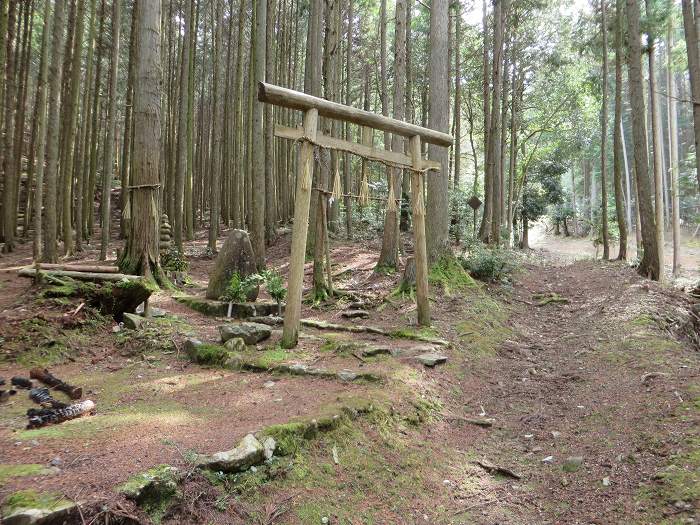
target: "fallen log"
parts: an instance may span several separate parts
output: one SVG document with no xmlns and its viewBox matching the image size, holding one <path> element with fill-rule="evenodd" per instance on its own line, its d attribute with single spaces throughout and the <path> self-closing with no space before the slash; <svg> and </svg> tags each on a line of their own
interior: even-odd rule
<svg viewBox="0 0 700 525">
<path fill-rule="evenodd" d="M 81 402 L 70 405 L 65 408 L 61 408 L 55 409 L 51 408 L 35 409 L 29 409 L 26 414 L 29 418 L 27 428 L 29 429 L 38 428 L 50 424 L 55 424 L 79 417 L 86 414 L 94 411 L 95 407 L 95 403 L 89 399 Z"/>
<path fill-rule="evenodd" d="M 40 274 L 45 274 L 49 276 L 60 277 L 70 277 L 78 280 L 95 281 L 110 281 L 133 280 L 137 280 L 142 278 L 141 276 L 115 273 L 102 273 L 64 270 L 40 270 Z M 25 277 L 36 277 L 36 269 L 27 267 L 20 269 L 18 275 Z"/>
<path fill-rule="evenodd" d="M 82 395 L 82 388 L 73 386 L 66 383 L 52 375 L 47 369 L 34 368 L 30 370 L 30 378 L 38 380 L 50 387 L 65 393 L 72 399 L 79 399 Z"/>
<path fill-rule="evenodd" d="M 401 338 L 424 342 L 442 346 L 448 346 L 449 342 L 445 340 L 428 336 L 424 336 L 417 333 L 413 334 L 407 335 L 398 330 L 394 331 L 388 331 L 377 327 L 361 325 L 345 325 L 310 319 L 300 319 L 302 325 L 322 330 L 324 329 L 338 331 L 342 331 L 354 333 L 368 333 L 380 335 L 393 338 Z"/>
<path fill-rule="evenodd" d="M 63 264 L 64 263 L 40 263 L 27 266 L 26 268 L 36 269 L 38 265 L 40 270 L 60 270 L 93 273 L 113 273 L 115 274 L 120 272 L 119 267 L 115 266 L 105 265 Z"/>
</svg>

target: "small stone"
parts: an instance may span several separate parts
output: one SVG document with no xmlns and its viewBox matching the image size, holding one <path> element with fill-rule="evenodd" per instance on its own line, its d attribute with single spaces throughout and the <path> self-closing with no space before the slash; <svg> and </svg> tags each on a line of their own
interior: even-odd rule
<svg viewBox="0 0 700 525">
<path fill-rule="evenodd" d="M 447 357 L 441 354 L 435 353 L 425 353 L 417 356 L 414 358 L 427 367 L 433 367 L 439 364 L 443 364 L 447 361 Z"/>
<path fill-rule="evenodd" d="M 115 333 L 119 333 L 122 329 L 122 325 L 121 323 L 112 327 L 112 332 Z"/>
<path fill-rule="evenodd" d="M 342 313 L 342 317 L 350 319 L 357 318 L 368 318 L 370 315 L 368 311 L 359 309 L 354 309 L 356 310 L 348 310 Z"/>
<path fill-rule="evenodd" d="M 224 342 L 224 347 L 231 351 L 238 352 L 244 352 L 248 349 L 245 340 L 240 337 L 234 337 Z"/>
<path fill-rule="evenodd" d="M 584 460 L 583 456 L 569 456 L 565 461 L 562 468 L 566 472 L 572 473 L 578 471 L 582 465 Z"/>
<path fill-rule="evenodd" d="M 557 439 L 561 436 L 561 433 L 558 431 L 553 431 L 551 432 L 552 438 Z"/>
<path fill-rule="evenodd" d="M 272 388 L 277 384 L 273 381 L 267 381 L 262 385 L 266 388 Z"/>
<path fill-rule="evenodd" d="M 321 523 L 322 525 L 326 525 L 330 523 L 330 521 L 328 517 L 325 516 L 321 518 Z"/>
<path fill-rule="evenodd" d="M 254 473 L 258 471 L 257 467 L 253 466 L 251 466 L 250 469 L 250 471 Z"/>
<path fill-rule="evenodd" d="M 353 381 L 357 378 L 357 374 L 354 372 L 347 370 L 342 370 L 337 374 L 339 379 L 343 381 Z"/>
<path fill-rule="evenodd" d="M 37 440 L 33 439 L 34 440 L 30 440 L 29 443 L 32 446 L 39 446 L 39 442 Z"/>
<path fill-rule="evenodd" d="M 123 318 L 124 326 L 129 329 L 138 330 L 144 322 L 144 318 L 135 314 L 127 313 L 123 313 Z"/>
<path fill-rule="evenodd" d="M 203 342 L 198 339 L 194 338 L 189 338 L 185 341 L 184 348 L 185 352 L 186 352 L 190 359 L 194 360 L 196 358 L 197 350 L 199 347 L 203 345 Z"/>
<path fill-rule="evenodd" d="M 63 464 L 63 460 L 61 458 L 57 457 L 51 460 L 49 464 L 54 467 L 58 467 L 62 465 Z"/>
<path fill-rule="evenodd" d="M 602 481 L 603 486 L 605 486 L 607 487 L 611 485 L 611 481 L 609 477 L 604 477 Z"/>
<path fill-rule="evenodd" d="M 264 452 L 264 456 L 267 461 L 272 458 L 276 449 L 276 442 L 274 438 L 269 436 L 264 439 L 262 443 Z"/>
<path fill-rule="evenodd" d="M 532 439 L 534 438 L 534 434 L 526 434 L 523 436 L 527 439 Z"/>
<path fill-rule="evenodd" d="M 542 459 L 543 464 L 544 463 L 550 464 L 554 462 L 554 456 L 548 456 Z"/>
</svg>

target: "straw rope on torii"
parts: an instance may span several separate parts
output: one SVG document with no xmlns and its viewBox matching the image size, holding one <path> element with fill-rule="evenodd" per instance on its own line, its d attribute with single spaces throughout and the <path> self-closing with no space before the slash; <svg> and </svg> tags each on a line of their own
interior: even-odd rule
<svg viewBox="0 0 700 525">
<path fill-rule="evenodd" d="M 428 295 L 428 275 L 425 230 L 425 209 L 423 193 L 423 177 L 428 170 L 440 171 L 440 163 L 422 158 L 421 145 L 422 141 L 449 148 L 455 139 L 448 134 L 323 99 L 285 88 L 261 82 L 258 86 L 258 101 L 303 111 L 303 127 L 297 128 L 275 125 L 275 136 L 301 142 L 299 161 L 291 248 L 287 306 L 285 312 L 282 346 L 288 348 L 296 346 L 299 333 L 306 244 L 309 222 L 309 212 L 312 184 L 313 146 L 347 152 L 394 167 L 409 170 L 411 174 L 412 207 L 414 222 L 416 277 L 416 296 L 418 320 L 420 326 L 430 325 L 430 311 Z M 324 135 L 318 131 L 318 116 L 344 121 L 400 135 L 409 138 L 409 156 L 403 153 L 377 149 L 370 146 Z M 361 202 L 369 200 L 366 185 L 367 181 L 363 178 L 359 198 Z M 390 182 L 389 186 L 388 207 L 397 207 Z M 334 191 L 321 193 L 340 196 L 340 185 Z"/>
</svg>

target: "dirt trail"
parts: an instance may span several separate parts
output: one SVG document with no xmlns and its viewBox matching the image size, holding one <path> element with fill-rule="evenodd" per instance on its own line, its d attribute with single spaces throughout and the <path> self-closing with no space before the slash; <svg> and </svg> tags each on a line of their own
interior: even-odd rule
<svg viewBox="0 0 700 525">
<path fill-rule="evenodd" d="M 481 502 L 471 502 L 477 510 L 465 513 L 466 522 L 543 523 L 659 523 L 665 518 L 696 524 L 697 516 L 685 484 L 698 482 L 698 476 L 655 481 L 670 463 L 697 469 L 698 464 L 683 456 L 696 443 L 699 419 L 691 401 L 698 395 L 698 353 L 658 329 L 653 319 L 660 307 L 670 313 L 676 301 L 665 289 L 642 280 L 625 265 L 587 262 L 558 266 L 548 264 L 532 268 L 518 279 L 513 291 L 512 337 L 503 344 L 494 358 L 463 363 L 467 374 L 462 383 L 464 405 L 472 410 L 483 405 L 484 413 L 497 421 L 496 430 L 469 431 L 474 437 L 465 448 L 470 456 L 485 457 L 524 476 L 525 482 L 505 482 L 481 494 Z M 537 294 L 555 292 L 569 303 L 537 306 Z M 662 491 L 669 507 L 659 503 L 654 494 Z M 697 488 L 689 490 L 697 498 Z"/>
</svg>

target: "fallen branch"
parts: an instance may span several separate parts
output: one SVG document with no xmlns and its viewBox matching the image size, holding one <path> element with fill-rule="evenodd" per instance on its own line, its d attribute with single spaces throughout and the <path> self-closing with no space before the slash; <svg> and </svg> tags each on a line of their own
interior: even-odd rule
<svg viewBox="0 0 700 525">
<path fill-rule="evenodd" d="M 82 388 L 73 386 L 66 383 L 52 375 L 47 369 L 34 368 L 30 370 L 30 378 L 38 380 L 52 388 L 64 392 L 72 399 L 80 399 L 82 396 Z"/>
<path fill-rule="evenodd" d="M 448 416 L 445 418 L 451 421 L 456 422 L 460 422 L 482 427 L 484 428 L 488 428 L 492 427 L 496 420 L 492 418 L 466 418 L 458 416 Z"/>
<path fill-rule="evenodd" d="M 477 460 L 475 463 L 480 466 L 490 474 L 500 474 L 518 480 L 522 478 L 521 475 L 516 473 L 510 469 L 496 465 L 485 459 Z"/>
</svg>

